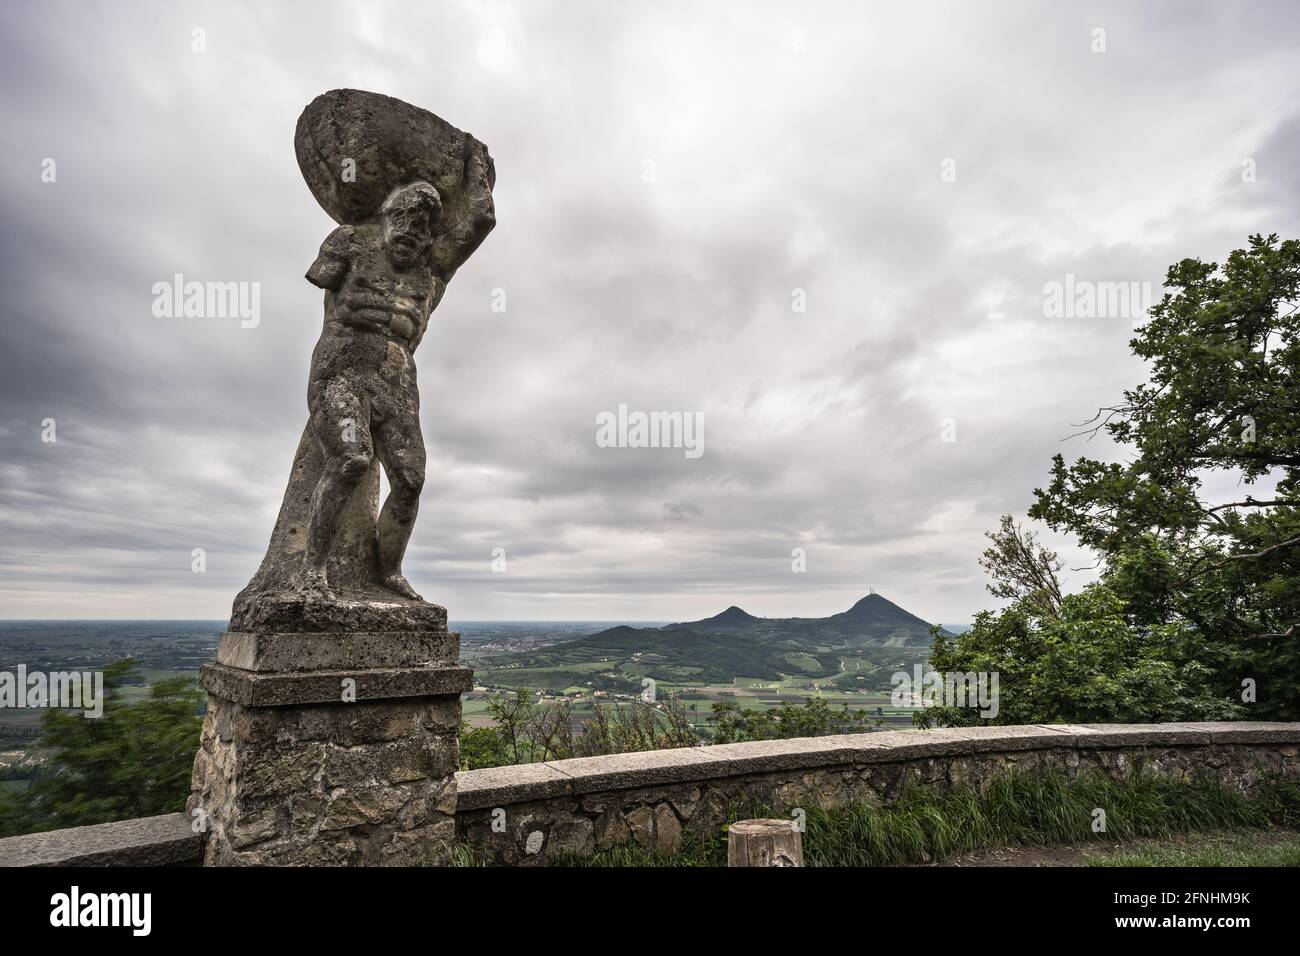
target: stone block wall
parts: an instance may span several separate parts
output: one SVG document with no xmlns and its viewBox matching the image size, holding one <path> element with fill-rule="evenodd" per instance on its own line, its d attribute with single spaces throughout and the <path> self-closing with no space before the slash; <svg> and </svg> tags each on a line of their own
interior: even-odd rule
<svg viewBox="0 0 1300 956">
<path fill-rule="evenodd" d="M 783 809 L 836 806 L 855 800 L 881 805 L 895 800 L 910 783 L 944 789 L 963 783 L 982 790 L 1002 770 L 1056 769 L 1070 777 L 1092 770 L 1117 778 L 1156 774 L 1183 780 L 1213 779 L 1245 793 L 1271 775 L 1300 779 L 1300 723 L 1183 723 L 1150 725 L 1037 725 L 889 732 L 688 748 L 463 772 L 458 775 L 457 837 L 496 862 L 514 865 L 544 864 L 556 852 L 586 853 L 631 841 L 669 854 L 680 848 L 684 833 L 712 834 L 724 823 L 728 807 L 752 801 Z"/>
<path fill-rule="evenodd" d="M 251 708 L 212 696 L 194 769 L 189 812 L 203 814 L 211 823 L 206 861 L 213 865 L 362 865 L 434 863 L 445 857 L 446 847 L 454 840 L 460 703 L 456 695 L 278 708 Z"/>
</svg>

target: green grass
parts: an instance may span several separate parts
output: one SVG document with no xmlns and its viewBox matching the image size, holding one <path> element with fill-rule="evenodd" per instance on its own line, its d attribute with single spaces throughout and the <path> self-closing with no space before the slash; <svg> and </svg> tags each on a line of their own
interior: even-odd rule
<svg viewBox="0 0 1300 956">
<path fill-rule="evenodd" d="M 993 846 L 1041 846 L 1082 844 L 1102 838 L 1111 843 L 1223 829 L 1256 829 L 1300 826 L 1300 784 L 1289 782 L 1266 783 L 1254 796 L 1244 796 L 1215 783 L 1183 783 L 1154 775 L 1124 782 L 1090 775 L 1072 781 L 1055 774 L 1010 772 L 996 777 L 983 794 L 962 786 L 943 794 L 917 786 L 884 808 L 858 802 L 831 809 L 806 808 L 806 830 L 803 837 L 805 861 L 808 866 L 885 866 L 934 862 Z M 567 857 L 553 861 L 557 865 L 598 866 L 722 866 L 727 861 L 725 828 L 710 839 L 689 839 L 678 856 L 667 858 L 631 844 L 605 850 L 588 857 Z M 733 807 L 729 820 L 787 815 L 768 806 Z M 1105 809 L 1105 834 L 1093 834 L 1094 809 Z"/>
<path fill-rule="evenodd" d="M 450 856 L 448 862 L 448 866 L 462 868 L 486 867 L 490 865 L 488 858 L 482 853 L 462 843 L 453 843 L 450 847 Z"/>
<path fill-rule="evenodd" d="M 1104 856 L 1086 857 L 1085 862 L 1090 866 L 1151 867 L 1300 867 L 1300 836 L 1292 836 L 1274 843 L 1261 844 L 1252 834 L 1235 833 L 1213 845 L 1155 844 Z"/>
</svg>

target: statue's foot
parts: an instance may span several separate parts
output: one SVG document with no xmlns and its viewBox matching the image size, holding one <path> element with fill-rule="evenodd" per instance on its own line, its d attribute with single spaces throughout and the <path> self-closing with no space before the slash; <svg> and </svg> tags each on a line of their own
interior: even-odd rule
<svg viewBox="0 0 1300 956">
<path fill-rule="evenodd" d="M 299 590 L 307 600 L 336 601 L 336 596 L 329 585 L 326 572 L 321 569 L 305 569 L 301 574 L 298 582 Z"/>
<path fill-rule="evenodd" d="M 413 588 L 401 573 L 393 573 L 383 580 L 383 587 L 413 601 L 422 601 L 423 599 Z"/>
</svg>

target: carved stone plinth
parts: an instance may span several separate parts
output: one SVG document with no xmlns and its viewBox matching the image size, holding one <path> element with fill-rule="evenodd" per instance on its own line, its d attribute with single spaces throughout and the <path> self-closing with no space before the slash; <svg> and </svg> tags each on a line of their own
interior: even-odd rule
<svg viewBox="0 0 1300 956">
<path fill-rule="evenodd" d="M 459 636 L 444 629 L 420 631 L 228 632 L 221 637 L 216 662 L 204 666 L 201 678 L 210 700 L 194 767 L 189 812 L 207 828 L 206 865 L 427 865 L 442 862 L 454 837 L 461 693 L 472 685 L 472 671 L 457 665 Z"/>
</svg>

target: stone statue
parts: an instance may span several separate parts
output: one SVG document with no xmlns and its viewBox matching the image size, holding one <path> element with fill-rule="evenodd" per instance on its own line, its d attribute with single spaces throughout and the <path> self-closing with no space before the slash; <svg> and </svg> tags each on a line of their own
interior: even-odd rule
<svg viewBox="0 0 1300 956">
<path fill-rule="evenodd" d="M 449 281 L 494 226 L 492 160 L 483 144 L 423 109 L 374 93 L 339 89 L 315 98 L 299 119 L 294 140 L 300 169 L 317 200 L 339 225 L 324 241 L 305 278 L 324 291 L 324 326 L 312 358 L 307 394 L 309 413 L 267 553 L 253 579 L 235 600 L 231 621 L 199 678 L 209 697 L 186 805 L 197 832 L 205 832 L 205 862 L 210 865 L 426 865 L 444 862 L 455 837 L 462 693 L 472 688 L 472 672 L 459 664 L 459 635 L 448 629 L 446 608 L 420 599 L 402 573 L 403 558 L 415 519 L 425 468 L 414 355 Z M 390 495 L 379 509 L 379 468 L 389 479 Z"/>
<path fill-rule="evenodd" d="M 450 279 L 494 227 L 494 167 L 485 145 L 426 111 L 387 96 L 355 90 L 335 90 L 317 97 L 300 116 L 294 140 L 299 165 L 318 202 L 340 224 L 326 239 L 305 277 L 324 291 L 324 329 L 313 354 L 308 391 L 309 415 L 267 554 L 254 578 L 235 601 L 231 630 L 291 624 L 308 629 L 363 628 L 407 623 L 417 630 L 427 607 L 402 573 L 402 560 L 416 517 L 425 470 L 414 354 Z M 390 492 L 381 510 L 378 506 L 379 467 L 388 477 Z"/>
</svg>

